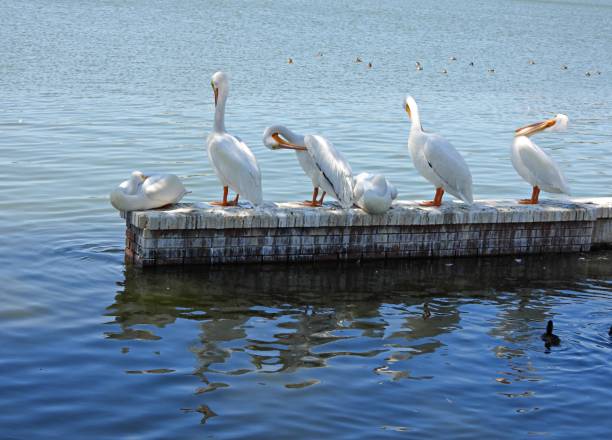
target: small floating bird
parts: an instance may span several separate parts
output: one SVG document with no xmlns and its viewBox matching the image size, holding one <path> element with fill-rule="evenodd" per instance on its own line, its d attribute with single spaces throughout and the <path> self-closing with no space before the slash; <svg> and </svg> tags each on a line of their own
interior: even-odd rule
<svg viewBox="0 0 612 440">
<path fill-rule="evenodd" d="M 448 74 L 448 73 L 447 69 L 443 68 L 445 69 L 442 69 L 441 73 L 444 74 Z"/>
<path fill-rule="evenodd" d="M 355 177 L 354 198 L 354 203 L 363 210 L 371 214 L 381 214 L 387 211 L 391 206 L 394 199 L 397 198 L 397 189 L 383 176 L 379 174 L 374 174 L 363 172 Z"/>
<path fill-rule="evenodd" d="M 554 118 L 541 122 L 525 126 L 516 130 L 511 150 L 511 157 L 512 163 L 517 173 L 533 187 L 531 198 L 520 200 L 519 204 L 538 204 L 540 190 L 552 193 L 562 193 L 569 194 L 570 190 L 566 180 L 561 171 L 553 159 L 528 138 L 539 131 L 562 131 L 566 129 L 569 120 L 566 115 L 558 114 Z"/>
<path fill-rule="evenodd" d="M 292 58 L 288 58 L 288 59 L 287 63 L 289 64 L 293 64 L 294 62 Z"/>
<path fill-rule="evenodd" d="M 322 53 L 321 51 L 317 53 L 316 56 L 317 57 L 322 57 L 323 55 L 323 51 Z"/>
<path fill-rule="evenodd" d="M 372 62 L 369 62 L 368 64 L 368 68 L 372 68 L 373 67 Z"/>
<path fill-rule="evenodd" d="M 407 96 L 405 100 L 405 109 L 412 124 L 408 142 L 408 146 L 413 163 L 418 172 L 436 187 L 434 200 L 421 203 L 421 206 L 440 206 L 445 191 L 469 204 L 473 204 L 472 183 L 472 177 L 469 169 L 463 158 L 452 145 L 444 138 L 436 134 L 425 132 L 422 127 L 418 107 L 413 97 Z"/>
<path fill-rule="evenodd" d="M 265 129 L 263 136 L 263 144 L 273 150 L 284 148 L 295 150 L 300 164 L 306 175 L 311 179 L 314 189 L 311 201 L 305 201 L 304 205 L 313 207 L 322 206 L 324 195 L 329 194 L 337 200 L 343 208 L 350 208 L 353 204 L 354 181 L 351 168 L 349 164 L 341 153 L 324 137 L 316 135 L 300 135 L 281 125 L 274 125 Z M 319 189 L 324 190 L 321 198 L 317 200 Z"/>
<path fill-rule="evenodd" d="M 561 69 L 564 70 L 568 70 L 568 66 L 564 64 L 564 65 L 561 66 Z"/>
<path fill-rule="evenodd" d="M 170 174 L 164 174 L 148 176 L 139 171 L 134 171 L 129 179 L 123 182 L 114 190 L 110 193 L 110 199 L 112 206 L 121 211 L 131 211 L 153 209 L 177 203 L 188 193 L 180 180 L 176 175 Z"/>
<path fill-rule="evenodd" d="M 537 63 L 532 59 L 531 58 L 528 62 L 529 65 L 534 65 Z"/>
<path fill-rule="evenodd" d="M 356 56 L 355 63 L 361 63 L 362 61 L 362 59 L 358 56 L 357 58 Z"/>
<path fill-rule="evenodd" d="M 260 169 L 254 155 L 247 145 L 240 139 L 226 132 L 224 121 L 226 101 L 229 93 L 229 80 L 226 74 L 222 72 L 216 72 L 212 77 L 211 84 L 214 92 L 215 112 L 213 131 L 207 138 L 207 147 L 209 160 L 215 172 L 223 187 L 223 198 L 221 202 L 211 202 L 211 204 L 223 206 L 236 206 L 240 195 L 255 205 L 261 205 L 263 200 Z M 237 194 L 233 201 L 227 201 L 228 193 L 230 188 Z"/>
<path fill-rule="evenodd" d="M 553 321 L 549 320 L 547 324 L 546 332 L 541 335 L 541 339 L 545 342 L 545 346 L 548 348 L 551 346 L 556 346 L 560 345 L 560 339 L 557 335 L 553 334 Z"/>
<path fill-rule="evenodd" d="M 455 61 L 458 59 L 454 56 L 452 56 L 448 59 L 451 61 Z"/>
<path fill-rule="evenodd" d="M 585 76 L 590 77 L 592 75 L 591 72 L 587 71 L 585 74 Z"/>
<path fill-rule="evenodd" d="M 474 62 L 470 62 L 468 65 L 473 67 L 474 66 Z"/>
<path fill-rule="evenodd" d="M 494 68 L 490 68 L 489 70 L 488 68 L 488 73 L 492 73 L 491 74 L 495 73 L 495 69 Z"/>
<path fill-rule="evenodd" d="M 427 302 L 426 301 L 423 305 L 423 309 L 422 316 L 425 321 L 431 317 L 431 312 L 430 310 Z"/>
<path fill-rule="evenodd" d="M 423 67 L 419 61 L 416 61 L 415 66 L 416 66 L 416 70 L 418 71 L 422 71 L 423 69 Z"/>
</svg>

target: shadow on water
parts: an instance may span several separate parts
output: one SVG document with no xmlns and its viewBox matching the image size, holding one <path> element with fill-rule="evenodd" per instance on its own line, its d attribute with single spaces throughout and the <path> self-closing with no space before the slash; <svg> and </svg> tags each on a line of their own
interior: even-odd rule
<svg viewBox="0 0 612 440">
<path fill-rule="evenodd" d="M 486 319 L 490 336 L 512 343 L 519 343 L 529 337 L 530 323 L 545 322 L 551 315 L 552 303 L 565 296 L 577 297 L 588 287 L 602 282 L 610 273 L 609 254 L 566 255 L 444 260 L 414 260 L 335 264 L 162 268 L 155 270 L 127 269 L 114 303 L 107 309 L 119 331 L 107 331 L 107 338 L 125 340 L 159 340 L 157 332 L 178 320 L 198 321 L 200 345 L 191 349 L 199 360 L 200 373 L 224 363 L 237 351 L 248 352 L 251 368 L 267 371 L 294 371 L 303 367 L 323 366 L 330 357 L 344 355 L 375 356 L 398 344 L 409 344 L 411 351 L 394 354 L 406 359 L 415 355 L 432 352 L 444 345 L 439 337 L 461 327 L 460 308 L 471 304 L 495 306 L 496 310 Z M 379 338 L 390 344 L 349 350 L 340 341 L 353 338 Z M 496 354 L 501 357 L 521 356 L 520 351 L 502 349 Z M 240 341 L 230 349 L 222 347 L 232 342 Z M 235 369 L 235 375 L 249 370 Z"/>
</svg>

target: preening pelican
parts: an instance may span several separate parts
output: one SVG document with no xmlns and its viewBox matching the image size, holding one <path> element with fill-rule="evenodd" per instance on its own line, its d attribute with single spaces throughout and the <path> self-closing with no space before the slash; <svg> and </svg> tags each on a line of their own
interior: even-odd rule
<svg viewBox="0 0 612 440">
<path fill-rule="evenodd" d="M 364 172 L 355 177 L 354 200 L 355 204 L 365 211 L 371 214 L 381 214 L 387 211 L 391 206 L 392 202 L 397 196 L 397 189 L 383 175 Z"/>
<path fill-rule="evenodd" d="M 295 150 L 301 167 L 311 180 L 314 188 L 312 200 L 304 203 L 309 206 L 321 206 L 325 194 L 329 194 L 337 200 L 344 209 L 353 206 L 353 194 L 354 184 L 351 167 L 341 153 L 324 137 L 316 135 L 298 135 L 282 125 L 269 126 L 264 132 L 263 139 L 264 145 L 273 150 L 282 148 Z M 324 190 L 320 200 L 317 200 L 319 189 Z"/>
<path fill-rule="evenodd" d="M 111 204 L 117 209 L 121 211 L 127 211 L 144 210 L 158 208 L 167 205 L 177 203 L 188 193 L 178 177 L 175 175 L 170 174 L 146 176 L 141 171 L 134 171 L 129 179 L 121 183 L 116 189 L 111 192 L 110 197 Z"/>
<path fill-rule="evenodd" d="M 557 114 L 554 118 L 541 122 L 528 125 L 515 130 L 515 136 L 511 150 L 511 157 L 512 163 L 518 174 L 533 187 L 531 198 L 519 200 L 520 204 L 537 204 L 540 190 L 552 193 L 564 193 L 569 195 L 570 190 L 566 180 L 558 166 L 553 159 L 528 138 L 539 131 L 564 131 L 567 127 L 569 118 L 562 114 Z"/>
<path fill-rule="evenodd" d="M 247 145 L 238 138 L 226 132 L 224 122 L 225 106 L 229 91 L 229 81 L 227 75 L 222 72 L 216 72 L 212 77 L 211 84 L 214 92 L 215 112 L 213 131 L 207 138 L 207 149 L 210 162 L 223 187 L 223 201 L 210 203 L 222 206 L 236 206 L 240 195 L 256 205 L 260 205 L 263 201 L 260 169 L 255 157 Z M 233 201 L 226 200 L 230 188 L 237 194 Z"/>
<path fill-rule="evenodd" d="M 473 204 L 472 183 L 472 178 L 469 168 L 462 157 L 446 139 L 436 134 L 424 132 L 421 125 L 420 116 L 416 101 L 409 95 L 405 100 L 405 109 L 412 124 L 408 142 L 408 146 L 413 163 L 418 172 L 436 187 L 435 199 L 419 204 L 423 206 L 440 206 L 445 191 L 469 204 Z"/>
</svg>

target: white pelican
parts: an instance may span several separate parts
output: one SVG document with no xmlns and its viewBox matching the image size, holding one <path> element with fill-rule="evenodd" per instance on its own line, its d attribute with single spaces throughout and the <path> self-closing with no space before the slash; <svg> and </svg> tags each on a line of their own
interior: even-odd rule
<svg viewBox="0 0 612 440">
<path fill-rule="evenodd" d="M 236 206 L 240 195 L 256 205 L 261 205 L 263 201 L 260 169 L 255 157 L 247 145 L 240 139 L 226 132 L 224 122 L 225 106 L 229 91 L 229 81 L 227 75 L 222 72 L 217 72 L 212 76 L 211 83 L 214 92 L 215 114 L 213 132 L 207 137 L 207 149 L 210 162 L 223 187 L 223 200 L 219 202 L 211 202 L 211 204 L 223 206 Z M 229 187 L 235 192 L 237 197 L 232 201 L 227 200 Z"/>
<path fill-rule="evenodd" d="M 387 211 L 391 206 L 392 202 L 397 196 L 397 189 L 383 175 L 364 172 L 355 177 L 354 199 L 354 203 L 359 207 L 365 211 L 372 214 L 381 214 Z"/>
<path fill-rule="evenodd" d="M 177 203 L 188 193 L 178 177 L 172 174 L 145 176 L 141 171 L 134 171 L 129 179 L 121 183 L 116 189 L 111 192 L 110 197 L 111 204 L 117 209 L 121 211 L 127 211 L 144 210 L 158 208 L 167 205 Z"/>
<path fill-rule="evenodd" d="M 418 172 L 436 187 L 436 192 L 433 201 L 422 202 L 420 206 L 440 206 L 445 191 L 469 204 L 473 204 L 472 185 L 472 178 L 469 168 L 462 157 L 446 139 L 436 134 L 424 132 L 420 120 L 420 116 L 416 102 L 410 95 L 405 98 L 405 109 L 412 124 L 408 142 L 408 146 L 413 163 Z"/>
<path fill-rule="evenodd" d="M 570 190 L 566 180 L 559 168 L 552 158 L 527 137 L 541 131 L 562 131 L 566 129 L 569 119 L 566 115 L 557 114 L 554 118 L 541 122 L 528 125 L 516 130 L 511 150 L 511 157 L 512 163 L 519 175 L 533 187 L 531 198 L 519 200 L 520 204 L 537 204 L 540 190 L 552 193 L 562 193 L 569 194 Z"/>
<path fill-rule="evenodd" d="M 324 137 L 316 135 L 298 135 L 282 125 L 269 126 L 264 132 L 263 139 L 263 144 L 272 150 L 282 148 L 295 150 L 301 167 L 311 180 L 314 188 L 312 200 L 304 202 L 308 206 L 321 206 L 325 195 L 329 194 L 337 200 L 344 209 L 353 206 L 353 192 L 354 184 L 351 167 L 341 153 Z M 320 200 L 316 200 L 319 189 L 324 190 Z"/>
</svg>

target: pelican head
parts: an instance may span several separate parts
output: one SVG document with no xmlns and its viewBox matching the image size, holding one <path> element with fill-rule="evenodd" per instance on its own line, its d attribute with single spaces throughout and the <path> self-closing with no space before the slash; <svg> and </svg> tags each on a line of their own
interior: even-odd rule
<svg viewBox="0 0 612 440">
<path fill-rule="evenodd" d="M 229 79 L 227 74 L 221 71 L 219 71 L 212 75 L 211 80 L 211 86 L 213 90 L 214 95 L 215 107 L 218 103 L 219 91 L 221 89 L 225 90 L 229 84 Z"/>
<path fill-rule="evenodd" d="M 145 181 L 148 177 L 143 172 L 139 171 L 133 171 L 132 174 L 132 180 L 136 182 L 141 183 Z"/>
<path fill-rule="evenodd" d="M 543 131 L 562 131 L 566 130 L 569 120 L 568 116 L 561 114 L 557 114 L 555 117 L 544 121 L 535 123 L 519 128 L 515 130 L 515 136 L 530 136 L 538 132 Z"/>
<path fill-rule="evenodd" d="M 301 151 L 305 151 L 307 149 L 302 145 L 298 145 L 294 139 L 298 136 L 283 125 L 274 125 L 266 128 L 263 134 L 263 142 L 265 146 L 272 150 L 283 149 L 289 149 Z"/>
<path fill-rule="evenodd" d="M 412 96 L 408 95 L 404 101 L 404 109 L 406 112 L 410 121 L 412 122 L 413 129 L 418 129 L 422 131 L 422 129 L 418 107 L 415 100 Z"/>
</svg>

